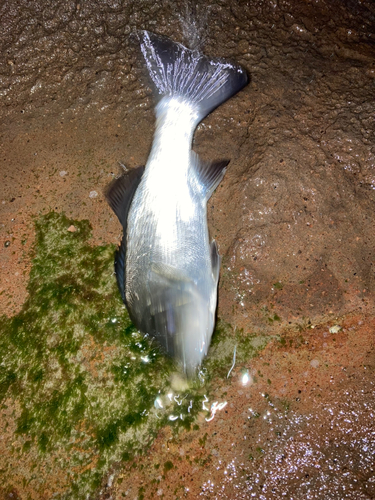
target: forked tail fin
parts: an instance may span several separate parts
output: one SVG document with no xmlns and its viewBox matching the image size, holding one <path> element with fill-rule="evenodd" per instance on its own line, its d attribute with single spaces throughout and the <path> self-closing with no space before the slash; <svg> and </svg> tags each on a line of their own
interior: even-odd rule
<svg viewBox="0 0 375 500">
<path fill-rule="evenodd" d="M 199 111 L 199 118 L 202 119 L 214 109 L 235 94 L 248 83 L 248 76 L 242 67 L 220 59 L 211 59 L 196 51 L 191 50 L 165 37 L 160 36 L 147 31 L 140 31 L 140 38 L 141 49 L 150 75 L 159 93 L 164 96 L 178 96 L 197 104 Z"/>
</svg>

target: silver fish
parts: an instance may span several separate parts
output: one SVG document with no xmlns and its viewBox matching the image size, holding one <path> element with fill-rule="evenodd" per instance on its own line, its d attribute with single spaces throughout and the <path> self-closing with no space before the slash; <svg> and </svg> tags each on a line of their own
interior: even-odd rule
<svg viewBox="0 0 375 500">
<path fill-rule="evenodd" d="M 178 361 L 189 376 L 193 375 L 207 353 L 214 327 L 220 263 L 216 242 L 210 240 L 207 224 L 207 202 L 224 175 L 228 160 L 209 163 L 201 161 L 191 148 L 194 132 L 199 122 L 214 109 L 245 86 L 248 80 L 246 72 L 239 66 L 219 59 L 210 59 L 177 43 L 143 30 L 139 35 L 141 49 L 150 75 L 160 96 L 156 109 L 156 127 L 152 148 L 145 167 L 132 170 L 112 183 L 106 193 L 107 200 L 123 226 L 124 236 L 115 260 L 115 270 L 119 288 L 132 320 L 138 329 L 157 338 L 166 351 Z"/>
</svg>

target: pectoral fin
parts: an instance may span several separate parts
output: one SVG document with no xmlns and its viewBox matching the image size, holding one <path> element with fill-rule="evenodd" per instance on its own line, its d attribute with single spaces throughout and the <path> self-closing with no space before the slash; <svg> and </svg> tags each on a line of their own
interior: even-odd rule
<svg viewBox="0 0 375 500">
<path fill-rule="evenodd" d="M 126 236 L 124 233 L 120 246 L 116 252 L 115 257 L 115 273 L 118 286 L 124 303 L 126 304 L 125 289 L 125 268 L 126 246 Z"/>
<path fill-rule="evenodd" d="M 210 247 L 211 253 L 211 260 L 212 270 L 213 276 L 217 284 L 219 277 L 220 267 L 221 263 L 221 259 L 218 252 L 217 244 L 215 240 L 212 240 Z"/>
<path fill-rule="evenodd" d="M 161 278 L 171 281 L 176 282 L 187 283 L 191 281 L 191 280 L 187 275 L 177 268 L 173 266 L 163 263 L 151 263 L 151 271 L 157 274 Z"/>
</svg>

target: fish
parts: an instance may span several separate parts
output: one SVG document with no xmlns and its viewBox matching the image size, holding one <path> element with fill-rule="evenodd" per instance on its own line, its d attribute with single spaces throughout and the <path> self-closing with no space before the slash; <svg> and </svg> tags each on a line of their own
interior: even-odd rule
<svg viewBox="0 0 375 500">
<path fill-rule="evenodd" d="M 155 109 L 156 123 L 152 146 L 145 166 L 132 169 L 112 182 L 105 193 L 107 200 L 123 227 L 123 237 L 115 258 L 115 272 L 120 293 L 135 326 L 143 333 L 155 337 L 165 351 L 176 360 L 188 377 L 193 377 L 207 353 L 215 324 L 218 282 L 221 261 L 216 241 L 210 239 L 207 221 L 207 202 L 223 178 L 229 160 L 223 159 L 211 162 L 202 161 L 191 148 L 196 127 L 209 113 L 248 84 L 248 75 L 241 66 L 222 59 L 208 57 L 196 50 L 192 50 L 166 37 L 142 30 L 138 35 L 141 50 L 158 98 Z"/>
</svg>

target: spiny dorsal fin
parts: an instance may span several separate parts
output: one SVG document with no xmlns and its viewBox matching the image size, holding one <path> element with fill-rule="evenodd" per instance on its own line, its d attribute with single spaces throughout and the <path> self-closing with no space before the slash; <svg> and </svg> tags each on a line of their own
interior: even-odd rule
<svg viewBox="0 0 375 500">
<path fill-rule="evenodd" d="M 115 255 L 115 273 L 118 286 L 124 303 L 126 304 L 125 287 L 125 265 L 126 249 L 126 245 L 127 241 L 126 234 L 124 234 L 122 239 L 121 244 L 117 251 Z"/>
</svg>

